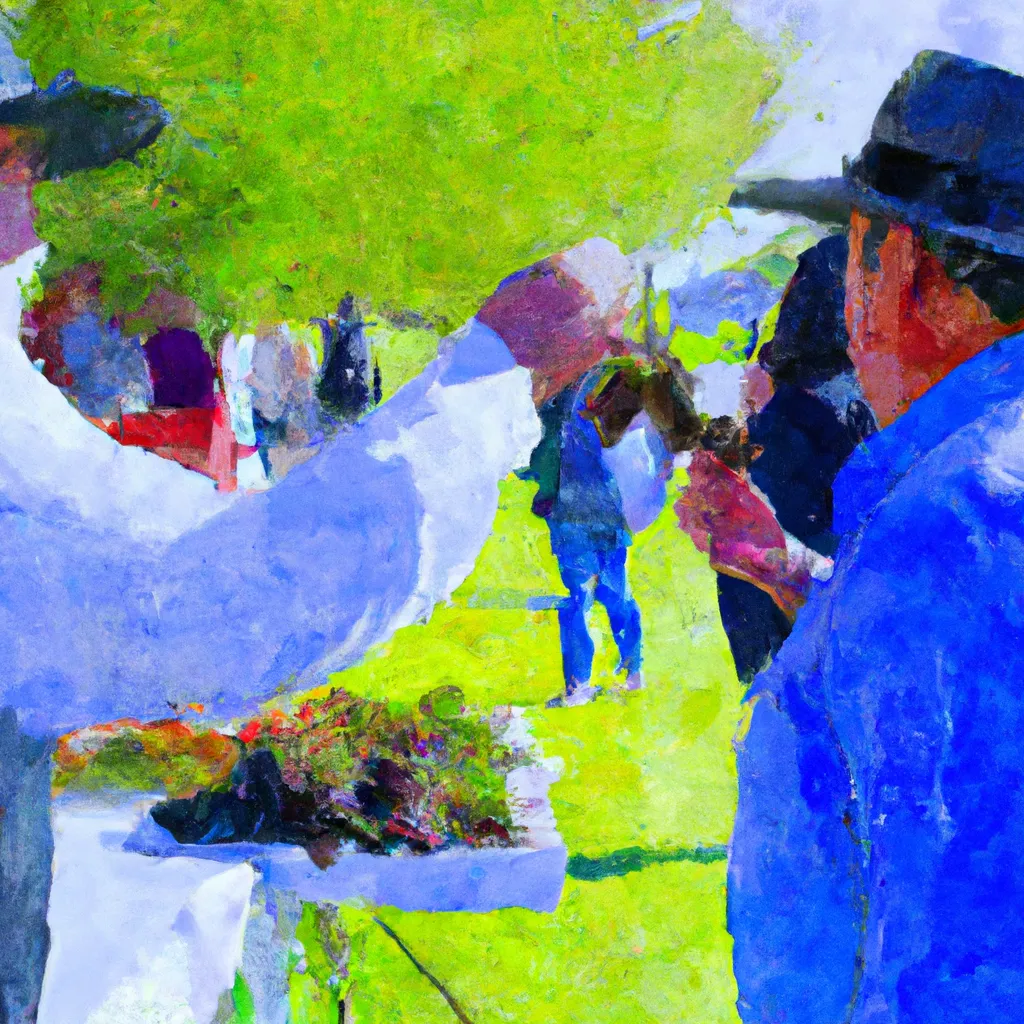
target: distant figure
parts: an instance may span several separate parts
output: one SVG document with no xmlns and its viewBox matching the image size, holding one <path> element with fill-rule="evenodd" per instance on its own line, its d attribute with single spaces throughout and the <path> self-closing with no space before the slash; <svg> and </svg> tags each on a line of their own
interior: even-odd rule
<svg viewBox="0 0 1024 1024">
<path fill-rule="evenodd" d="M 252 416 L 259 450 L 268 479 L 279 480 L 296 465 L 313 456 L 323 438 L 322 410 L 315 393 L 316 357 L 311 345 L 299 337 L 293 337 L 286 324 L 258 333 L 252 351 L 252 367 L 250 378 Z"/>
<path fill-rule="evenodd" d="M 148 365 L 138 339 L 130 334 L 124 335 L 118 322 L 104 317 L 99 296 L 101 283 L 95 267 L 83 266 L 61 275 L 23 315 L 21 339 L 25 352 L 46 378 L 72 400 L 83 415 L 101 420 L 116 420 L 121 414 L 144 412 L 152 403 L 152 389 Z"/>
<path fill-rule="evenodd" d="M 595 422 L 583 416 L 589 396 L 602 377 L 603 367 L 594 367 L 539 410 L 544 434 L 531 459 L 529 477 L 540 484 L 532 506 L 534 513 L 546 519 L 561 578 L 569 594 L 558 611 L 565 692 L 548 702 L 548 707 L 575 706 L 590 702 L 602 691 L 591 683 L 594 644 L 587 627 L 587 615 L 596 599 L 605 606 L 620 655 L 620 671 L 626 673 L 626 688 L 633 691 L 642 687 L 640 610 L 629 592 L 626 571 L 627 549 L 633 540 L 624 515 L 621 494 L 602 457 L 602 442 Z"/>
<path fill-rule="evenodd" d="M 371 389 L 373 400 L 378 403 L 381 390 L 378 365 L 371 372 L 369 347 L 363 329 L 368 324 L 356 317 L 354 299 L 351 293 L 347 293 L 339 304 L 336 316 L 310 319 L 310 323 L 318 325 L 322 333 L 324 348 L 323 365 L 317 388 L 317 394 L 325 410 L 342 422 L 354 421 L 371 406 Z"/>
<path fill-rule="evenodd" d="M 373 405 L 379 405 L 382 400 L 383 395 L 382 386 L 382 375 L 378 360 L 374 358 L 373 381 Z"/>
<path fill-rule="evenodd" d="M 627 549 L 632 542 L 630 511 L 643 517 L 636 528 L 647 526 L 651 516 L 643 511 L 671 471 L 670 455 L 694 448 L 704 429 L 680 375 L 661 360 L 653 367 L 636 359 L 604 360 L 539 408 L 543 434 L 523 477 L 539 483 L 532 510 L 548 522 L 553 553 L 569 595 L 559 611 L 565 692 L 548 703 L 550 707 L 579 705 L 594 699 L 601 690 L 590 683 L 594 650 L 585 619 L 596 598 L 605 606 L 620 655 L 619 671 L 625 674 L 625 690 L 642 689 L 640 610 L 628 590 L 626 571 Z M 624 501 L 619 482 L 637 487 L 635 467 L 622 474 L 623 462 L 633 461 L 626 451 L 617 460 L 608 454 L 638 425 L 657 435 L 654 451 L 648 446 L 655 477 L 638 485 L 641 492 Z"/>
</svg>

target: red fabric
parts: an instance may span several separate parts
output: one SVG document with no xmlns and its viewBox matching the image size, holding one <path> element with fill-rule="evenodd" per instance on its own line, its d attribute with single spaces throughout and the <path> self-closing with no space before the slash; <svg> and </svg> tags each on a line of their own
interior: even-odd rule
<svg viewBox="0 0 1024 1024">
<path fill-rule="evenodd" d="M 207 452 L 212 439 L 215 409 L 154 409 L 143 413 L 124 414 L 120 422 L 113 422 L 108 429 L 108 433 L 124 445 L 152 448 L 163 447 L 175 447 L 194 448 Z"/>
<path fill-rule="evenodd" d="M 122 445 L 146 448 L 189 469 L 200 472 L 216 480 L 219 489 L 230 491 L 237 486 L 237 470 L 238 447 L 232 432 L 226 405 L 218 395 L 219 403 L 216 409 L 153 409 L 143 413 L 125 414 L 121 420 L 108 423 L 91 420 Z"/>
<path fill-rule="evenodd" d="M 613 318 L 601 317 L 593 292 L 561 269 L 550 258 L 507 279 L 484 304 L 477 315 L 478 321 L 494 330 L 503 340 L 518 363 L 532 371 L 535 401 L 539 407 L 608 354 L 621 355 L 625 350 L 618 332 L 627 310 L 617 310 Z"/>
<path fill-rule="evenodd" d="M 238 731 L 237 735 L 240 741 L 247 744 L 251 742 L 258 737 L 261 731 L 261 725 L 258 721 L 254 720 L 249 722 Z"/>
<path fill-rule="evenodd" d="M 789 564 L 785 536 L 769 506 L 751 490 L 747 479 L 727 467 L 708 451 L 694 451 L 689 470 L 689 485 L 675 506 L 680 526 L 693 540 L 698 549 L 710 555 L 711 566 L 717 571 L 748 581 L 768 593 L 783 611 L 792 618 L 803 602 L 810 580 L 805 571 Z"/>
<path fill-rule="evenodd" d="M 216 406 L 214 413 L 208 464 L 208 473 L 217 481 L 219 490 L 232 491 L 237 487 L 237 477 L 236 472 L 238 453 L 238 446 L 231 426 L 229 409 L 223 393 L 218 391 L 215 396 Z"/>
<path fill-rule="evenodd" d="M 124 414 L 120 422 L 115 421 L 106 426 L 106 432 L 122 445 L 144 447 L 163 457 L 177 462 L 187 468 L 220 479 L 219 474 L 210 469 L 210 450 L 213 437 L 216 409 L 156 409 L 143 413 Z"/>
</svg>

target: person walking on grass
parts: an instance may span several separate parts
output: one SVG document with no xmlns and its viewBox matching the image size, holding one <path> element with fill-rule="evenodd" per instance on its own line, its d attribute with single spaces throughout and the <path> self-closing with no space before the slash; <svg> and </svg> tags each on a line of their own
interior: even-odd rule
<svg viewBox="0 0 1024 1024">
<path fill-rule="evenodd" d="M 642 627 L 639 607 L 629 591 L 627 576 L 627 552 L 633 538 L 623 511 L 622 495 L 602 456 L 602 443 L 596 422 L 586 415 L 588 399 L 601 380 L 605 369 L 598 364 L 540 409 L 544 437 L 532 455 L 528 477 L 540 483 L 533 504 L 533 512 L 547 521 L 552 548 L 567 595 L 558 610 L 565 691 L 548 702 L 548 707 L 573 706 L 588 703 L 602 691 L 591 682 L 594 646 L 586 619 L 596 600 L 605 606 L 620 656 L 619 670 L 626 675 L 625 689 L 636 690 L 642 688 Z"/>
<path fill-rule="evenodd" d="M 572 706 L 592 701 L 601 690 L 591 683 L 594 646 L 587 628 L 587 616 L 596 600 L 605 607 L 620 657 L 618 672 L 626 677 L 621 689 L 633 691 L 643 688 L 641 612 L 627 585 L 627 554 L 634 532 L 652 523 L 665 503 L 665 484 L 672 471 L 672 456 L 700 444 L 705 427 L 694 409 L 687 375 L 667 358 L 624 358 L 604 360 L 587 371 L 539 409 L 543 432 L 524 477 L 539 483 L 532 511 L 546 520 L 562 580 L 569 594 L 558 610 L 565 688 L 548 706 Z"/>
</svg>

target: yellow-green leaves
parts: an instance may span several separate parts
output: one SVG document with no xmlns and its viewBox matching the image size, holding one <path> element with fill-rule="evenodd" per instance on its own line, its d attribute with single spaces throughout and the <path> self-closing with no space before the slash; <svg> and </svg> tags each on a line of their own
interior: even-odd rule
<svg viewBox="0 0 1024 1024">
<path fill-rule="evenodd" d="M 564 0 L 554 9 L 538 0 L 307 0 L 271 6 L 257 0 L 38 0 L 18 45 L 41 82 L 70 66 L 86 84 L 114 85 L 156 96 L 175 121 L 137 166 L 123 163 L 38 189 L 39 233 L 55 247 L 47 274 L 88 259 L 101 260 L 110 310 L 134 309 L 156 282 L 190 294 L 213 321 L 307 320 L 349 289 L 376 308 L 412 310 L 456 324 L 471 314 L 503 276 L 544 254 L 601 234 L 628 250 L 683 224 L 728 196 L 728 175 L 768 131 L 750 119 L 776 85 L 761 75 L 766 57 L 713 3 L 683 35 L 636 42 L 636 27 L 652 17 L 648 0 Z"/>
</svg>

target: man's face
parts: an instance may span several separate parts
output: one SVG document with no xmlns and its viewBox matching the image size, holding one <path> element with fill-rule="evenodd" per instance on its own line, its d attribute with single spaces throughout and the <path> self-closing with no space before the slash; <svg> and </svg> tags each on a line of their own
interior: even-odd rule
<svg viewBox="0 0 1024 1024">
<path fill-rule="evenodd" d="M 846 288 L 846 314 L 851 344 L 848 351 L 866 397 L 882 427 L 901 415 L 909 405 L 958 365 L 992 344 L 996 340 L 1020 329 L 1020 324 L 1002 323 L 967 284 L 954 282 L 937 256 L 926 248 L 921 236 L 905 225 L 874 221 L 854 211 L 851 222 Z"/>
</svg>

